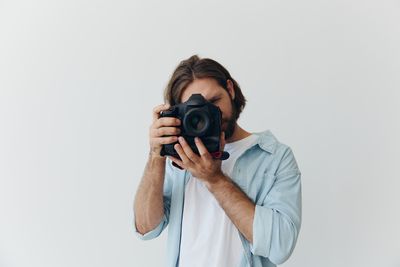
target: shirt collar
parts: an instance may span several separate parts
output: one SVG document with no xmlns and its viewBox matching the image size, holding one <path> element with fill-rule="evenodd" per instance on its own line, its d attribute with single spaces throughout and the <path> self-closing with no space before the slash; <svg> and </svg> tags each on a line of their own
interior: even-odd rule
<svg viewBox="0 0 400 267">
<path fill-rule="evenodd" d="M 264 150 L 272 154 L 274 153 L 276 148 L 276 143 L 277 145 L 278 141 L 275 136 L 274 136 L 270 130 L 265 130 L 267 131 L 259 132 L 252 133 L 258 135 L 258 138 L 256 144 L 257 144 Z"/>
</svg>

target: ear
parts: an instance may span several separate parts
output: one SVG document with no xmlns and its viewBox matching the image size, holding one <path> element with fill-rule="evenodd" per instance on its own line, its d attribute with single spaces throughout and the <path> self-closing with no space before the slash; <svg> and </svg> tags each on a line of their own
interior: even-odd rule
<svg viewBox="0 0 400 267">
<path fill-rule="evenodd" d="M 229 79 L 227 81 L 227 86 L 228 92 L 230 95 L 232 100 L 236 99 L 235 98 L 235 94 L 233 82 Z"/>
</svg>

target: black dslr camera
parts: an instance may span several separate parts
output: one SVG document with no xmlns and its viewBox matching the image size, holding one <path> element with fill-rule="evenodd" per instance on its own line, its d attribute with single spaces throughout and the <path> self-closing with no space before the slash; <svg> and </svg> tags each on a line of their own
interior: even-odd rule
<svg viewBox="0 0 400 267">
<path fill-rule="evenodd" d="M 223 160 L 228 158 L 229 154 L 226 152 L 219 151 L 220 147 L 220 140 L 222 116 L 219 108 L 207 100 L 200 94 L 193 94 L 186 102 L 173 106 L 168 110 L 161 112 L 160 117 L 174 117 L 180 119 L 181 123 L 179 127 L 181 131 L 180 135 L 185 138 L 186 142 L 190 145 L 191 149 L 197 154 L 199 153 L 194 140 L 195 137 L 199 137 L 207 149 L 213 156 L 214 158 L 218 158 Z M 180 158 L 177 152 L 175 151 L 174 146 L 177 142 L 163 145 L 160 154 L 162 156 L 169 155 Z"/>
</svg>

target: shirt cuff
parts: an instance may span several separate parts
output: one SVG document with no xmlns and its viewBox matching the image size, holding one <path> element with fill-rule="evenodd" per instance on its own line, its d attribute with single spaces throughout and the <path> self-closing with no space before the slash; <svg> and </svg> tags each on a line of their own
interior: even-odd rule
<svg viewBox="0 0 400 267">
<path fill-rule="evenodd" d="M 139 232 L 138 232 L 135 221 L 134 222 L 135 233 L 138 238 L 142 240 L 148 240 L 153 239 L 159 236 L 163 230 L 166 226 L 167 222 L 167 218 L 165 214 L 164 214 L 162 219 L 158 226 L 152 230 L 144 234 L 142 234 Z"/>
<path fill-rule="evenodd" d="M 272 224 L 273 220 L 273 210 L 264 206 L 256 205 L 253 223 L 253 244 L 250 244 L 250 250 L 252 254 L 264 257 L 268 257 L 269 255 L 271 243 Z"/>
</svg>

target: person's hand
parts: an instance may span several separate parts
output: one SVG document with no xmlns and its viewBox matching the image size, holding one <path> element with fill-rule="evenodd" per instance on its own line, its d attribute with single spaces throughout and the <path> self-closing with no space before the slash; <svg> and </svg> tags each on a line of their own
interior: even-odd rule
<svg viewBox="0 0 400 267">
<path fill-rule="evenodd" d="M 196 154 L 191 148 L 184 138 L 181 135 L 179 138 L 179 144 L 175 144 L 174 148 L 177 152 L 180 158 L 180 159 L 171 156 L 167 157 L 180 167 L 189 171 L 195 177 L 203 181 L 207 184 L 212 184 L 225 177 L 221 169 L 222 160 L 213 158 L 203 143 L 200 138 L 195 137 L 195 143 L 200 155 Z M 220 140 L 220 151 L 223 151 L 225 144 L 225 136 L 224 132 L 221 132 Z"/>
<path fill-rule="evenodd" d="M 152 157 L 161 157 L 160 152 L 163 144 L 169 144 L 177 141 L 178 139 L 177 135 L 181 134 L 180 133 L 180 128 L 176 127 L 179 126 L 181 122 L 178 118 L 170 117 L 160 117 L 160 112 L 166 110 L 170 108 L 170 104 L 165 104 L 157 106 L 153 109 L 153 121 L 150 127 L 149 132 L 150 149 L 150 153 Z"/>
</svg>

